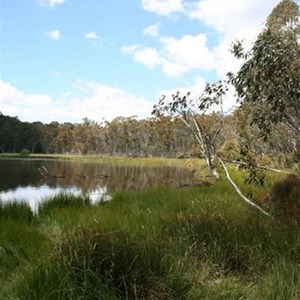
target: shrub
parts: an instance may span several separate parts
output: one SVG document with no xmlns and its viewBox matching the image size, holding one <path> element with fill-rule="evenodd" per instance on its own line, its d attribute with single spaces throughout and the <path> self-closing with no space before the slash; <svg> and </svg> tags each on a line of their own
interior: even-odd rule
<svg viewBox="0 0 300 300">
<path fill-rule="evenodd" d="M 219 155 L 228 160 L 238 160 L 240 157 L 240 147 L 237 141 L 230 139 L 232 140 L 226 140 L 223 145 L 219 153 Z"/>
<path fill-rule="evenodd" d="M 272 160 L 270 156 L 266 155 L 263 155 L 258 158 L 258 163 L 263 166 L 271 166 L 272 164 Z"/>
<path fill-rule="evenodd" d="M 290 175 L 274 184 L 273 188 L 270 195 L 271 204 L 274 206 L 275 210 L 278 210 L 278 213 L 281 214 L 300 217 L 300 177 L 293 174 Z"/>
<path fill-rule="evenodd" d="M 22 149 L 22 150 L 19 155 L 21 156 L 19 157 L 28 157 L 30 155 L 30 151 L 27 149 Z"/>
</svg>

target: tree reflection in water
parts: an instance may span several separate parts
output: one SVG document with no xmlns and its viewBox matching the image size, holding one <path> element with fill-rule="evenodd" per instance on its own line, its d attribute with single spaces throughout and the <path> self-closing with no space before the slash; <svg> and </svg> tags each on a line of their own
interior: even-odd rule
<svg viewBox="0 0 300 300">
<path fill-rule="evenodd" d="M 122 166 L 110 164 L 100 164 L 88 162 L 81 162 L 62 160 L 46 160 L 30 159 L 20 160 L 0 160 L 0 200 L 4 201 L 13 200 L 21 201 L 22 200 L 28 201 L 33 209 L 35 210 L 37 203 L 45 199 L 53 196 L 59 193 L 70 193 L 74 195 L 84 195 L 89 197 L 93 203 L 100 201 L 109 201 L 114 193 L 118 191 L 131 190 L 144 190 L 152 187 L 165 186 L 176 186 L 184 182 L 192 181 L 192 173 L 185 169 L 177 167 L 168 167 L 164 166 L 158 167 L 126 166 Z M 45 169 L 49 172 L 50 176 L 42 176 L 39 172 L 39 168 Z"/>
</svg>

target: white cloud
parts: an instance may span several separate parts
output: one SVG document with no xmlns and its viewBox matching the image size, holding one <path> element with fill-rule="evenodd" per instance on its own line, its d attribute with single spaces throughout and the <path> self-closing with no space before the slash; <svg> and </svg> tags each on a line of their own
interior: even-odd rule
<svg viewBox="0 0 300 300">
<path fill-rule="evenodd" d="M 85 33 L 85 38 L 90 39 L 99 39 L 99 38 L 96 32 L 92 31 L 90 32 Z"/>
<path fill-rule="evenodd" d="M 172 64 L 176 64 L 182 68 L 182 73 L 192 71 L 190 70 L 197 69 L 209 70 L 213 69 L 213 65 L 214 63 L 213 58 L 206 44 L 207 38 L 205 34 L 199 34 L 194 36 L 192 35 L 186 35 L 178 39 L 171 37 L 162 37 L 160 40 L 163 46 L 163 54 L 167 62 Z M 176 74 L 164 72 L 168 75 L 173 76 L 181 75 L 180 73 Z"/>
<path fill-rule="evenodd" d="M 99 120 L 102 118 L 109 120 L 119 116 L 128 117 L 133 115 L 137 115 L 141 118 L 149 116 L 151 112 L 152 104 L 144 99 L 127 93 L 123 90 L 118 88 L 89 81 L 82 82 L 79 82 L 79 86 L 76 87 L 82 91 L 80 97 L 75 100 L 73 98 L 72 110 L 71 115 L 77 115 L 78 119 L 86 116 L 93 120 Z"/>
<path fill-rule="evenodd" d="M 46 36 L 47 35 L 49 39 L 55 40 L 57 41 L 61 39 L 61 34 L 59 30 L 53 30 L 46 32 Z"/>
<path fill-rule="evenodd" d="M 265 21 L 272 10 L 279 2 L 281 0 L 267 0 L 263 1 L 257 0 L 227 0 L 225 5 L 220 5 L 219 0 L 199 0 L 190 4 L 185 4 L 186 14 L 191 18 L 197 20 L 209 28 L 214 30 L 218 37 L 219 41 L 217 45 L 210 50 L 214 58 L 214 67 L 218 77 L 223 78 L 228 71 L 237 71 L 242 63 L 234 58 L 230 51 L 233 42 L 234 42 L 238 39 L 244 41 L 244 45 L 246 49 L 250 49 L 257 36 L 262 29 Z"/>
<path fill-rule="evenodd" d="M 196 19 L 218 32 L 232 37 L 239 38 L 245 37 L 246 38 L 255 36 L 261 28 L 263 23 L 271 12 L 273 8 L 280 0 L 267 0 L 263 1 L 259 0 L 227 0 L 225 5 L 221 5 L 219 0 L 199 0 L 189 5 L 186 3 L 186 9 L 187 15 L 193 19 Z"/>
<path fill-rule="evenodd" d="M 175 89 L 168 90 L 164 90 L 160 92 L 160 95 L 164 95 L 169 98 L 174 94 L 178 92 L 182 95 L 184 95 L 188 93 L 189 91 L 191 99 L 195 99 L 201 95 L 205 87 L 206 83 L 205 79 L 199 76 L 197 76 L 193 85 L 190 85 L 178 87 Z"/>
<path fill-rule="evenodd" d="M 145 65 L 147 68 L 152 69 L 157 65 L 161 64 L 161 58 L 158 52 L 155 48 L 142 48 L 144 49 L 140 49 L 134 52 L 133 57 L 134 60 L 139 62 Z"/>
<path fill-rule="evenodd" d="M 124 46 L 121 48 L 121 52 L 124 54 L 129 54 L 133 53 L 140 48 L 140 46 L 136 44 L 128 46 Z"/>
<path fill-rule="evenodd" d="M 51 106 L 53 100 L 49 95 L 45 94 L 26 94 L 23 92 L 18 90 L 12 85 L 1 80 L 0 81 L 0 101 L 1 113 L 12 116 L 19 116 L 23 120 L 35 121 L 40 120 L 44 120 L 47 116 L 52 111 Z"/>
<path fill-rule="evenodd" d="M 198 35 L 185 35 L 178 39 L 171 37 L 162 37 L 159 39 L 160 47 L 158 48 L 141 47 L 133 46 L 123 47 L 123 53 L 132 54 L 134 60 L 139 62 L 150 68 L 160 65 L 164 73 L 168 76 L 176 77 L 195 69 L 212 70 L 214 67 L 214 62 L 212 54 L 206 46 L 207 38 L 203 33 Z"/>
<path fill-rule="evenodd" d="M 96 82 L 83 81 L 75 83 L 75 90 L 76 96 L 72 96 L 72 93 L 66 93 L 55 99 L 47 94 L 28 94 L 18 90 L 17 88 L 10 84 L 0 80 L 0 111 L 5 115 L 18 116 L 20 120 L 29 122 L 40 121 L 47 123 L 52 121 L 67 122 L 81 122 L 82 118 L 86 117 L 99 122 L 103 120 L 111 120 L 116 117 L 121 116 L 128 117 L 133 115 L 137 115 L 141 118 L 149 117 L 153 104 L 140 97 L 126 93 L 125 91 L 115 87 L 100 84 Z"/>
<path fill-rule="evenodd" d="M 159 34 L 160 28 L 160 24 L 158 23 L 151 25 L 147 27 L 143 30 L 143 34 L 146 35 L 152 36 L 153 37 L 157 37 Z"/>
<path fill-rule="evenodd" d="M 144 10 L 148 11 L 153 12 L 159 15 L 170 16 L 175 13 L 183 11 L 183 5 L 182 0 L 142 0 L 142 6 Z"/>
<path fill-rule="evenodd" d="M 36 0 L 37 3 L 42 6 L 47 6 L 54 7 L 55 5 L 62 4 L 66 1 L 64 0 Z"/>
<path fill-rule="evenodd" d="M 150 48 L 142 45 L 136 46 L 131 48 L 127 47 L 124 53 L 131 54 L 134 60 L 144 64 L 147 68 L 152 68 L 156 66 L 160 66 L 163 72 L 168 76 L 179 76 L 193 70 L 202 71 L 214 71 L 218 78 L 223 78 L 230 71 L 236 71 L 240 67 L 241 61 L 236 60 L 230 50 L 234 41 L 242 39 L 246 49 L 250 49 L 258 34 L 262 30 L 265 21 L 272 10 L 281 0 L 266 0 L 262 2 L 259 0 L 227 0 L 225 4 L 220 4 L 220 0 L 196 0 L 192 1 L 188 0 L 142 0 L 142 4 L 144 9 L 160 15 L 170 16 L 176 12 L 181 12 L 181 17 L 185 16 L 200 23 L 200 25 L 207 28 L 208 34 L 185 35 L 180 38 L 170 37 L 172 36 L 157 38 L 158 46 Z M 151 35 L 152 29 L 155 37 L 155 28 L 147 27 L 142 33 Z M 212 41 L 215 46 L 208 46 L 208 38 Z"/>
</svg>

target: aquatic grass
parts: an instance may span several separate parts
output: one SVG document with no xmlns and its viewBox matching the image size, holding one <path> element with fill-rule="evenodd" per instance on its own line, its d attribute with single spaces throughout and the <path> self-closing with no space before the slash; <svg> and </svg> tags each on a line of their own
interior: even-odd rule
<svg viewBox="0 0 300 300">
<path fill-rule="evenodd" d="M 209 200 L 209 194 L 200 195 L 201 188 L 195 189 L 166 189 L 162 191 L 158 189 L 141 192 L 119 192 L 110 204 L 93 207 L 57 209 L 47 220 L 57 222 L 58 214 L 61 227 L 66 221 L 70 230 L 60 237 L 64 243 L 57 248 L 53 262 L 48 265 L 33 270 L 21 283 L 20 295 L 31 295 L 31 299 L 73 299 L 80 298 L 94 299 L 92 295 L 104 295 L 108 299 L 133 299 L 139 289 L 141 298 L 156 299 L 158 294 L 165 295 L 165 299 L 198 299 L 210 299 L 209 295 L 217 299 L 225 299 L 246 296 L 250 299 L 265 298 L 255 290 L 260 283 L 267 289 L 269 269 L 282 257 L 290 264 L 297 264 L 299 260 L 299 232 L 297 227 L 284 227 L 279 223 L 258 214 L 251 209 L 241 210 L 241 214 L 233 212 L 235 203 L 241 203 L 236 199 L 224 199 L 222 189 Z M 163 270 L 148 276 L 141 284 L 134 276 L 146 266 L 137 260 L 135 267 L 131 267 L 136 254 L 152 263 L 155 270 Z M 99 270 L 95 267 L 108 260 L 108 266 L 119 265 L 122 272 L 110 274 L 107 265 Z M 201 275 L 204 264 L 207 269 L 208 276 Z M 284 272 L 288 271 L 283 267 L 280 271 L 280 278 L 284 278 Z M 66 220 L 69 211 L 72 215 L 72 222 Z M 151 261 L 153 255 L 159 258 L 159 262 Z M 295 269 L 295 276 L 299 276 L 299 270 Z M 180 278 L 185 283 L 179 287 Z M 290 285 L 295 290 L 294 281 Z M 146 289 L 151 294 L 143 294 Z M 43 278 L 43 284 L 37 277 Z M 161 269 L 155 269 L 158 264 Z M 221 207 L 227 208 L 222 212 Z M 257 280 L 258 277 L 266 280 Z M 50 290 L 54 296 L 49 295 Z"/>
<path fill-rule="evenodd" d="M 127 166 L 143 166 L 147 167 L 162 166 L 183 166 L 191 160 L 187 159 L 166 158 L 160 157 L 150 157 L 146 158 L 142 157 L 134 157 L 134 158 L 126 156 L 120 156 L 98 155 L 85 155 L 67 154 L 69 155 L 61 154 L 31 154 L 31 158 L 39 158 L 58 159 L 62 159 L 76 161 L 82 161 L 96 163 L 107 163 L 112 165 Z M 196 165 L 199 163 L 195 163 Z M 9 157 L 9 155 L 6 156 Z"/>
<path fill-rule="evenodd" d="M 54 210 L 66 208 L 73 208 L 77 209 L 82 208 L 87 206 L 91 206 L 91 202 L 89 198 L 87 197 L 81 196 L 77 196 L 70 194 L 66 194 L 62 193 L 57 195 L 39 203 L 38 210 L 38 214 L 41 216 L 49 214 Z"/>
<path fill-rule="evenodd" d="M 13 220 L 28 224 L 32 222 L 34 218 L 34 216 L 29 204 L 25 202 L 19 202 L 15 201 L 3 202 L 0 199 L 0 220 Z"/>
<path fill-rule="evenodd" d="M 297 223 L 284 223 L 275 218 L 271 218 L 261 215 L 237 196 L 225 179 L 221 178 L 214 185 L 194 188 L 158 188 L 139 191 L 120 191 L 113 195 L 112 201 L 93 206 L 78 198 L 78 203 L 58 198 L 48 207 L 42 208 L 37 222 L 32 223 L 37 232 L 41 232 L 54 244 L 50 256 L 42 262 L 37 255 L 33 255 L 33 263 L 15 285 L 13 298 L 20 299 L 182 299 L 276 299 L 299 299 L 300 257 L 300 233 Z M 247 193 L 249 187 L 243 184 L 243 176 L 233 169 L 233 175 Z"/>
</svg>

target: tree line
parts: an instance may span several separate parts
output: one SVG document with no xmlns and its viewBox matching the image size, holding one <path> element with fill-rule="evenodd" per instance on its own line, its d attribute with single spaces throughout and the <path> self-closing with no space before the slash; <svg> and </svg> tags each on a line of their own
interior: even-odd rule
<svg viewBox="0 0 300 300">
<path fill-rule="evenodd" d="M 171 157 L 184 158 L 201 156 L 199 146 L 183 122 L 178 117 L 164 116 L 140 120 L 135 117 L 120 117 L 100 124 L 85 117 L 81 123 L 63 123 L 53 122 L 46 124 L 39 122 L 22 122 L 18 118 L 0 114 L 0 153 L 19 153 L 26 148 L 30 153 L 100 155 L 116 155 L 134 157 Z M 248 110 L 244 107 L 240 107 L 231 114 L 224 116 L 225 124 L 215 140 L 217 151 L 224 157 L 231 160 L 244 159 L 248 148 L 251 144 L 251 150 L 256 155 L 267 161 L 267 157 L 277 158 L 277 163 L 284 165 L 293 162 L 298 154 L 296 145 L 297 140 L 292 131 L 283 124 L 274 125 L 270 135 L 267 140 L 262 136 L 258 127 L 251 124 Z M 198 123 L 212 130 L 220 118 L 219 114 L 213 113 L 197 117 Z"/>
</svg>

